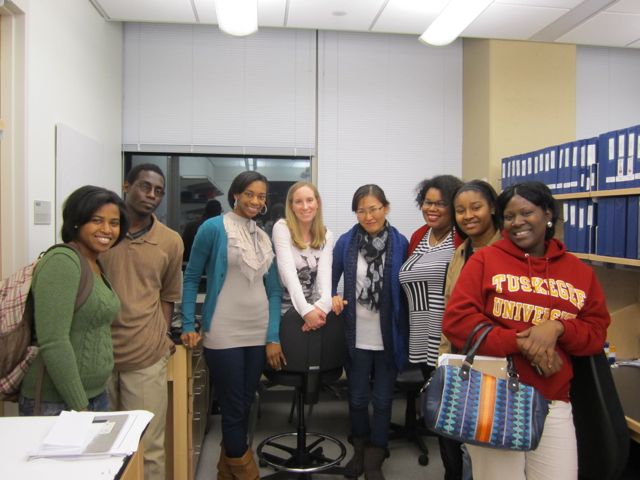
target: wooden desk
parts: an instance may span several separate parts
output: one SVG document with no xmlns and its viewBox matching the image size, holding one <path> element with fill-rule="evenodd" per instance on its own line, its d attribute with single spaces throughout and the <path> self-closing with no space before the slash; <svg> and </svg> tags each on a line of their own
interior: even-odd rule
<svg viewBox="0 0 640 480">
<path fill-rule="evenodd" d="M 168 377 L 169 399 L 165 439 L 166 455 L 166 480 L 194 480 L 195 472 L 202 442 L 204 438 L 209 406 L 209 390 L 208 373 L 201 349 L 190 350 L 181 345 L 176 345 L 176 351 L 171 357 L 168 364 Z"/>
<path fill-rule="evenodd" d="M 189 451 L 189 438 L 191 434 L 191 416 L 188 406 L 188 388 L 191 377 L 191 351 L 181 345 L 176 345 L 176 351 L 170 358 L 167 369 L 169 392 L 169 401 L 165 439 L 167 458 L 167 479 L 182 480 L 193 480 L 194 472 L 190 471 L 191 457 Z"/>
<path fill-rule="evenodd" d="M 68 461 L 66 460 L 44 459 L 27 460 L 27 453 L 38 447 L 58 417 L 2 417 L 0 421 L 0 479 L 43 480 L 100 479 L 109 480 L 115 478 L 120 471 L 125 460 L 123 457 L 106 457 Z M 121 478 L 127 480 L 144 480 L 141 451 L 131 457 Z"/>
<path fill-rule="evenodd" d="M 141 442 L 138 447 L 138 451 L 133 454 L 129 459 L 119 480 L 144 480 L 144 452 L 143 443 Z"/>
</svg>

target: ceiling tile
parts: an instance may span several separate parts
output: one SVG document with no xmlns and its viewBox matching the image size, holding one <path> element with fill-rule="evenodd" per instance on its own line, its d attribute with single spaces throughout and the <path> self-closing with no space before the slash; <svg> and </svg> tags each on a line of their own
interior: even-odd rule
<svg viewBox="0 0 640 480">
<path fill-rule="evenodd" d="M 217 18 L 214 4 L 212 0 L 193 0 L 198 16 L 200 23 L 207 24 L 217 24 Z"/>
<path fill-rule="evenodd" d="M 285 27 L 286 5 L 286 0 L 258 0 L 258 20 L 260 26 L 277 27 Z"/>
<path fill-rule="evenodd" d="M 528 39 L 537 32 L 566 13 L 568 9 L 511 5 L 500 3 L 493 3 L 463 32 L 462 36 L 467 37 L 494 38 L 522 40 Z"/>
<path fill-rule="evenodd" d="M 575 43 L 581 44 L 622 47 L 635 42 L 640 39 L 640 15 L 611 13 L 599 13 L 574 29 L 557 39 L 558 42 Z"/>
<path fill-rule="evenodd" d="M 631 13 L 640 14 L 640 2 L 637 0 L 620 0 L 614 4 L 604 10 L 607 12 L 616 13 Z"/>
<path fill-rule="evenodd" d="M 407 33 L 418 34 L 423 33 L 430 24 L 438 15 L 447 4 L 449 0 L 437 0 L 418 2 L 414 0 L 390 0 L 387 4 L 373 27 L 372 31 L 379 32 Z"/>
<path fill-rule="evenodd" d="M 111 20 L 122 21 L 130 21 L 182 23 L 195 23 L 195 18 L 192 6 L 190 0 L 163 0 L 161 3 L 156 0 L 94 0 L 108 16 Z"/>
<path fill-rule="evenodd" d="M 561 8 L 570 9 L 575 7 L 583 2 L 583 0 L 494 0 L 494 3 L 517 5 L 523 6 L 536 7 L 542 7 Z"/>
<path fill-rule="evenodd" d="M 273 27 L 283 27 L 286 7 L 286 0 L 258 0 L 258 22 L 260 26 Z M 211 24 L 217 24 L 217 17 L 213 0 L 193 0 L 197 10 L 200 23 Z"/>
<path fill-rule="evenodd" d="M 287 27 L 294 28 L 308 28 L 328 30 L 367 31 L 386 0 L 352 0 L 348 1 L 342 0 L 289 0 L 289 7 Z M 345 15 L 334 15 L 334 12 L 343 12 Z"/>
</svg>

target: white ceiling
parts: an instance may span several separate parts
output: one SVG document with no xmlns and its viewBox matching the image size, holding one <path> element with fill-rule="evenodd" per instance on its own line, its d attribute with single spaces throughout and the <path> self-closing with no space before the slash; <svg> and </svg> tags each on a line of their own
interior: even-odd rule
<svg viewBox="0 0 640 480">
<path fill-rule="evenodd" d="M 463 33 L 463 37 L 489 38 L 569 43 L 604 46 L 640 48 L 640 0 L 495 0 Z M 259 27 L 294 28 L 407 34 L 419 35 L 426 29 L 449 0 L 258 0 Z M 90 0 L 107 20 L 133 22 L 217 24 L 213 0 Z"/>
</svg>

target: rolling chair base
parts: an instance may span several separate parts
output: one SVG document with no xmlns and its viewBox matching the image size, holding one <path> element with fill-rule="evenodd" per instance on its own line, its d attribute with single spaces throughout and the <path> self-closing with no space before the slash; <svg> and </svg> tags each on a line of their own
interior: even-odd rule
<svg viewBox="0 0 640 480">
<path fill-rule="evenodd" d="M 344 475 L 344 468 L 339 465 L 346 455 L 346 447 L 342 442 L 333 436 L 317 433 L 306 433 L 305 438 L 299 439 L 297 432 L 292 432 L 274 435 L 261 442 L 257 449 L 257 453 L 261 466 L 270 466 L 279 471 L 262 478 L 299 478 L 310 479 L 312 473 Z M 325 449 L 320 445 L 325 441 L 338 448 L 339 452 L 338 456 L 334 458 L 325 456 Z M 285 452 L 286 456 L 279 456 L 279 452 Z M 306 440 L 310 440 L 308 446 Z"/>
<path fill-rule="evenodd" d="M 405 423 L 402 425 L 391 423 L 390 427 L 391 431 L 389 437 L 389 441 L 401 439 L 404 439 L 415 445 L 421 452 L 417 460 L 421 466 L 427 466 L 429 463 L 429 454 L 427 446 L 423 437 L 433 435 L 427 428 L 421 425 L 422 420 L 417 418 L 417 411 L 415 405 L 418 397 L 417 393 L 411 391 L 406 393 Z"/>
</svg>

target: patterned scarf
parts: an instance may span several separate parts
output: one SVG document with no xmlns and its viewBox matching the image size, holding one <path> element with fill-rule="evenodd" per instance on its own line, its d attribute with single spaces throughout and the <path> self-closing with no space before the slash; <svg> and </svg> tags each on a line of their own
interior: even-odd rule
<svg viewBox="0 0 640 480">
<path fill-rule="evenodd" d="M 383 256 L 387 248 L 387 244 L 389 236 L 388 229 L 390 225 L 386 221 L 383 230 L 372 236 L 365 231 L 364 229 L 360 228 L 358 234 L 358 249 L 367 263 L 365 286 L 361 292 L 357 300 L 360 304 L 372 311 L 379 311 L 381 293 L 383 284 Z"/>
</svg>

